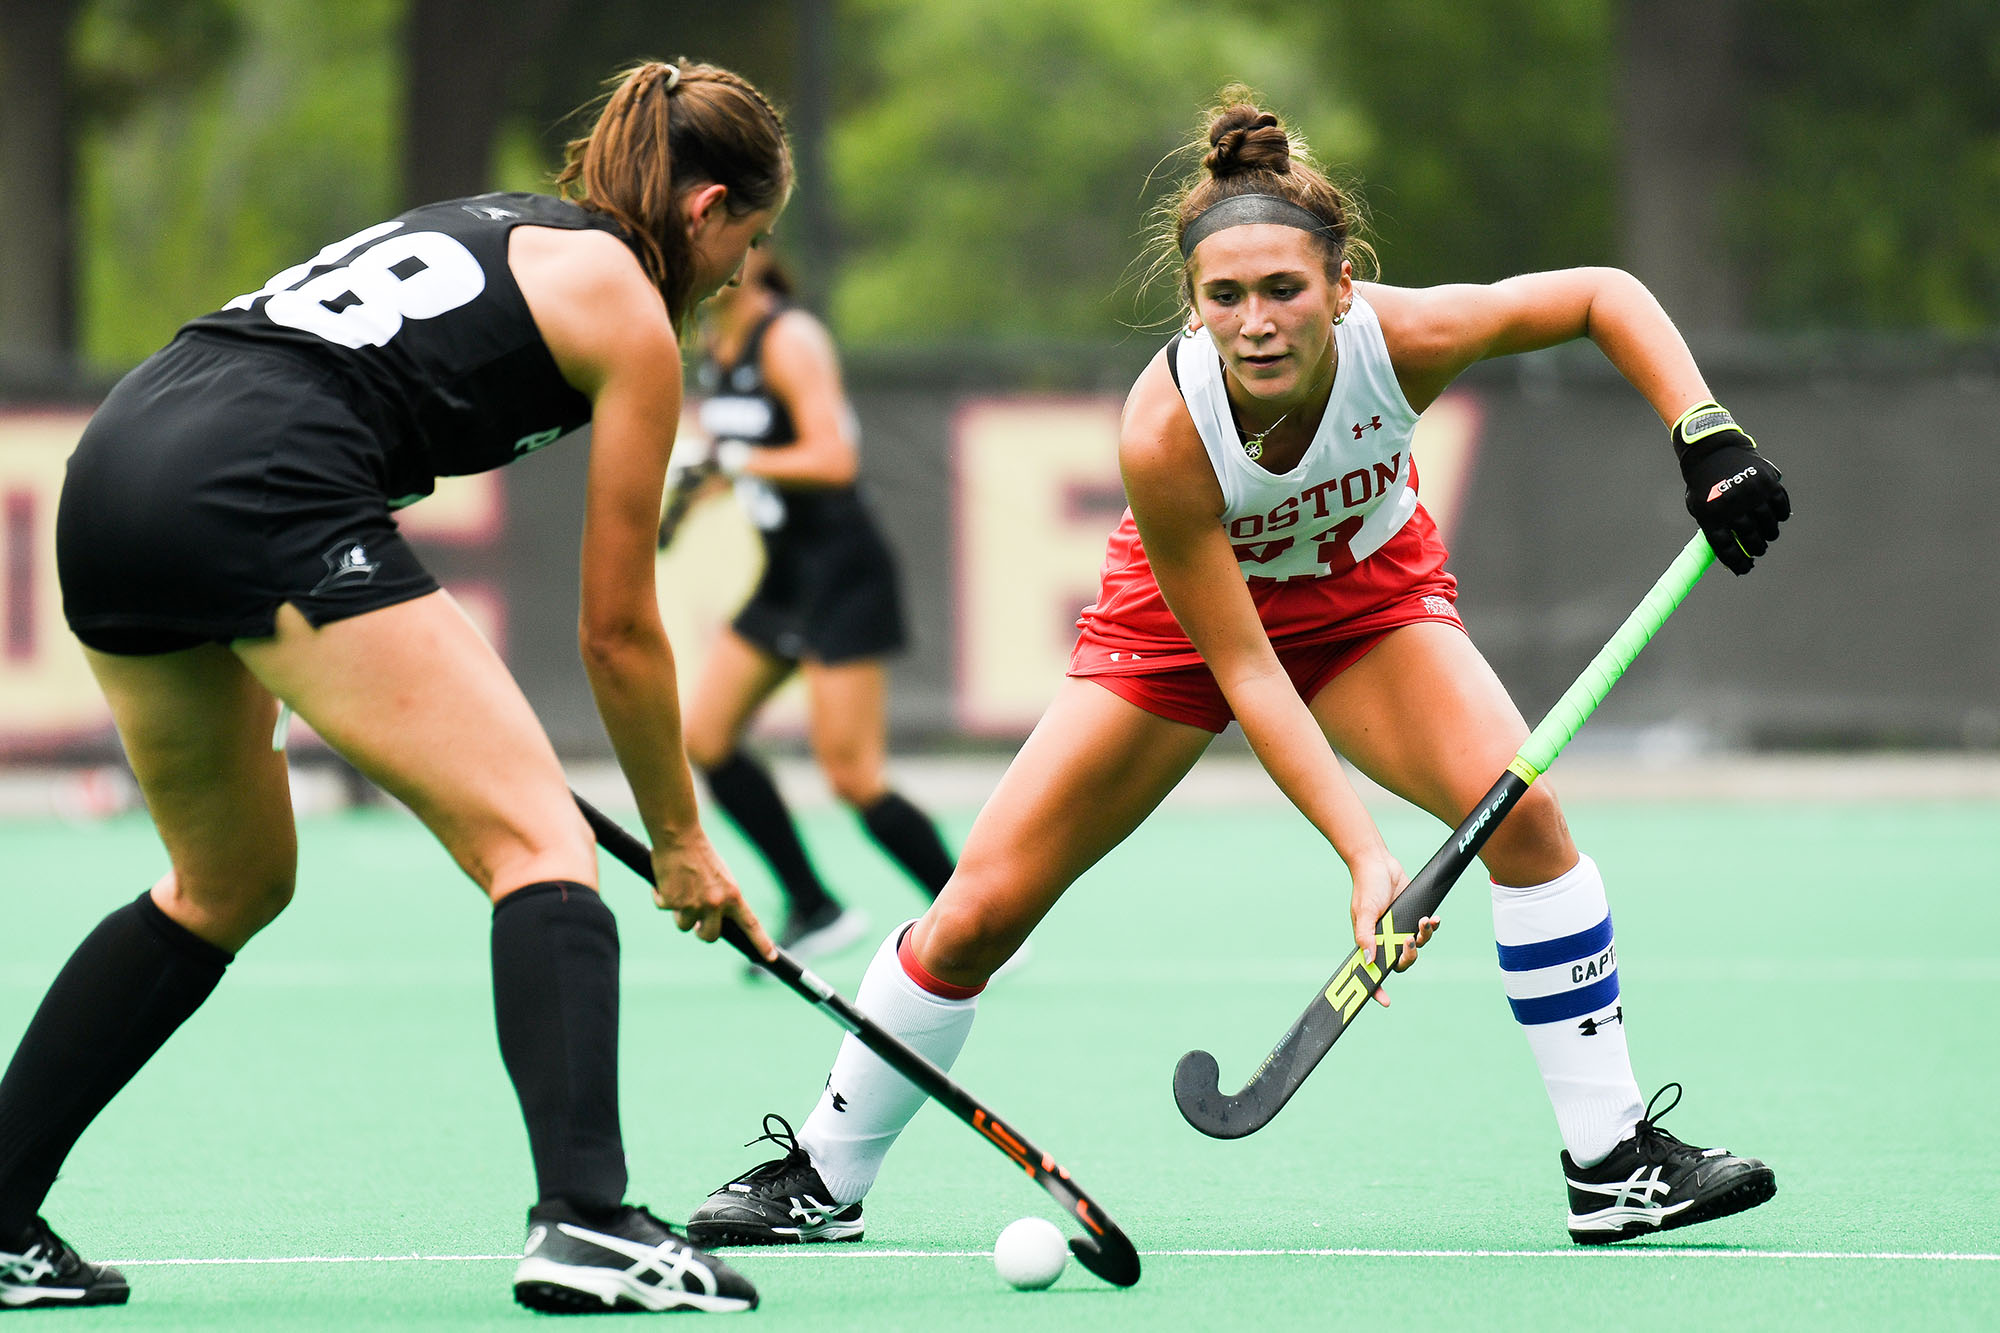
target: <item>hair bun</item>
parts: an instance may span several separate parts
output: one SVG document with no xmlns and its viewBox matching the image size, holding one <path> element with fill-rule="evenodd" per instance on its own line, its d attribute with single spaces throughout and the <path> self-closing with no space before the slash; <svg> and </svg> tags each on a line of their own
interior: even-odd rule
<svg viewBox="0 0 2000 1333">
<path fill-rule="evenodd" d="M 1221 179 L 1256 171 L 1288 172 L 1290 164 L 1290 140 L 1277 117 L 1248 103 L 1236 103 L 1220 110 L 1211 121 L 1207 135 L 1212 150 L 1203 158 L 1203 165 L 1214 178 Z"/>
</svg>

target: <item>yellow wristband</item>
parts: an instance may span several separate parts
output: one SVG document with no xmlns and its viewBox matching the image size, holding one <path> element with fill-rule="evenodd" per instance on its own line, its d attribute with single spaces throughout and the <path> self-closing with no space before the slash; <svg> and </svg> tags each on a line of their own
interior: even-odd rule
<svg viewBox="0 0 2000 1333">
<path fill-rule="evenodd" d="M 1705 437 L 1724 430 L 1734 430 L 1750 442 L 1750 447 L 1755 448 L 1755 441 L 1744 432 L 1729 412 L 1711 399 L 1691 407 L 1678 418 L 1671 429 L 1671 434 L 1677 446 L 1683 448 Z"/>
</svg>

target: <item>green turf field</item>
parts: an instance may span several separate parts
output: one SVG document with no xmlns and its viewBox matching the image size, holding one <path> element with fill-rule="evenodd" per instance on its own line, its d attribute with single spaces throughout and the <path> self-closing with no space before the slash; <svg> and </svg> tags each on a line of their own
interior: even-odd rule
<svg viewBox="0 0 2000 1333">
<path fill-rule="evenodd" d="M 1031 964 L 994 984 L 957 1077 L 1062 1161 L 1130 1234 L 1146 1263 L 1137 1288 L 1114 1291 L 1073 1264 L 1049 1293 L 1011 1292 L 985 1254 L 1006 1221 L 1055 1207 L 998 1153 L 936 1107 L 918 1116 L 869 1199 L 866 1241 L 819 1250 L 734 1252 L 765 1298 L 750 1327 L 805 1329 L 1605 1328 L 1967 1329 L 2000 1327 L 2000 1062 L 1990 1024 L 2000 1002 L 2000 805 L 1649 805 L 1570 802 L 1571 823 L 1610 883 L 1634 1061 L 1644 1090 L 1678 1078 L 1688 1090 L 1668 1129 L 1771 1161 L 1781 1188 L 1765 1208 L 1647 1244 L 1578 1251 L 1567 1243 L 1554 1121 L 1499 986 L 1483 883 L 1470 877 L 1390 1013 L 1369 1013 L 1270 1128 L 1242 1142 L 1208 1141 L 1183 1125 L 1169 1095 L 1173 1063 L 1190 1046 L 1214 1050 L 1231 1089 L 1247 1075 L 1345 950 L 1345 881 L 1301 821 L 1278 810 L 1170 807 L 1077 886 L 1038 935 Z M 247 951 L 210 1002 L 86 1135 L 50 1201 L 50 1220 L 90 1258 L 125 1262 L 135 1295 L 123 1310 L 15 1315 L 23 1326 L 159 1329 L 479 1328 L 527 1323 L 507 1287 L 532 1180 L 521 1126 L 492 1038 L 484 903 L 402 812 L 366 811 L 305 821 L 299 902 Z M 741 1148 L 768 1109 L 801 1119 L 817 1095 L 839 1032 L 775 984 L 747 984 L 732 956 L 677 935 L 615 862 L 603 881 L 624 929 L 624 1112 L 634 1196 L 673 1220 L 766 1151 Z M 0 824 L 6 903 L 0 939 L 0 1046 L 9 1050 L 43 988 L 83 931 L 161 869 L 150 826 L 137 816 L 96 825 Z M 843 814 L 828 811 L 807 824 L 834 882 L 885 927 L 918 903 Z M 1443 835 L 1421 816 L 1382 811 L 1391 844 L 1413 872 Z M 820 970 L 851 996 L 869 950 L 860 946 Z M 738 843 L 724 843 L 760 907 L 773 898 Z"/>
</svg>

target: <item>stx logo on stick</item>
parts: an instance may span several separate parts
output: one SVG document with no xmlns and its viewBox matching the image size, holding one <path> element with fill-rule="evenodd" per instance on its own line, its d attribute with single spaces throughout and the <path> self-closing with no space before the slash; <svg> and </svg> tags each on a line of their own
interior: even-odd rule
<svg viewBox="0 0 2000 1333">
<path fill-rule="evenodd" d="M 1326 1001 L 1342 1015 L 1343 1021 L 1351 1020 L 1366 1000 L 1369 990 L 1356 974 L 1357 970 L 1365 971 L 1369 979 L 1380 985 L 1382 974 L 1375 964 L 1365 961 L 1357 948 L 1349 956 L 1325 992 Z"/>
<path fill-rule="evenodd" d="M 1325 992 L 1327 1003 L 1342 1014 L 1343 1021 L 1350 1020 L 1367 998 L 1369 989 L 1356 973 L 1363 972 L 1379 986 L 1384 976 L 1383 970 L 1374 963 L 1364 961 L 1360 950 L 1356 949 L 1349 956 Z M 1383 967 L 1389 966 L 1401 951 L 1404 944 L 1414 939 L 1414 934 L 1397 932 L 1391 911 L 1384 914 L 1374 941 L 1382 951 Z"/>
<path fill-rule="evenodd" d="M 1382 948 L 1384 963 L 1389 964 L 1400 954 L 1403 944 L 1414 939 L 1414 933 L 1397 933 L 1394 928 L 1393 911 L 1386 911 L 1380 923 L 1380 932 L 1374 938 L 1374 942 Z"/>
</svg>

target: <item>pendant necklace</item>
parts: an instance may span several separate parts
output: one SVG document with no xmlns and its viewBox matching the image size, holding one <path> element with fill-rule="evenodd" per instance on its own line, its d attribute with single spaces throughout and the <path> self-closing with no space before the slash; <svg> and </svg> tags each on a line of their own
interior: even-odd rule
<svg viewBox="0 0 2000 1333">
<path fill-rule="evenodd" d="M 1246 457 L 1253 462 L 1260 461 L 1263 453 L 1263 441 L 1292 413 L 1288 412 L 1283 414 L 1267 428 L 1253 436 L 1247 436 L 1241 440 L 1241 447 Z"/>
</svg>

